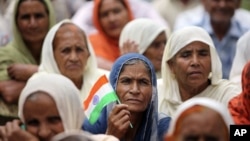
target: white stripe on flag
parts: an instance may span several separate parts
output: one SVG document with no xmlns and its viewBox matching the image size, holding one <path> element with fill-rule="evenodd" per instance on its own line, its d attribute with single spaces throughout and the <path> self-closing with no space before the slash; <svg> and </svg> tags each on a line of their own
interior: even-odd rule
<svg viewBox="0 0 250 141">
<path fill-rule="evenodd" d="M 105 95 L 109 93 L 114 91 L 110 84 L 108 83 L 105 84 L 100 87 L 100 88 L 93 97 L 93 99 L 91 101 L 89 107 L 88 105 L 88 109 L 85 110 L 85 113 L 88 119 L 89 119 L 91 114 L 95 107 L 101 100 Z"/>
</svg>

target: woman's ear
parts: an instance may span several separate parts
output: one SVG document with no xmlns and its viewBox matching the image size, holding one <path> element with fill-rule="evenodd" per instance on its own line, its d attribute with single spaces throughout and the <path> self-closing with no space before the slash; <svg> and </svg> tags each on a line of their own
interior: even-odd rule
<svg viewBox="0 0 250 141">
<path fill-rule="evenodd" d="M 166 65 L 168 65 L 172 73 L 173 73 L 173 67 L 174 63 L 173 59 L 166 61 Z"/>
</svg>

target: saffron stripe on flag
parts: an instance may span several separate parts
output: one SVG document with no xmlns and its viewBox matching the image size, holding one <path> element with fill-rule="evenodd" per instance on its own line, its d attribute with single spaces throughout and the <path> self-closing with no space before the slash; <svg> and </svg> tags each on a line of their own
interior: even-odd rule
<svg viewBox="0 0 250 141">
<path fill-rule="evenodd" d="M 98 79 L 92 88 L 90 93 L 88 97 L 84 102 L 83 104 L 85 112 L 85 114 L 91 124 L 94 124 L 98 119 L 104 107 L 110 103 L 118 100 L 118 98 L 114 90 L 108 81 L 105 74 Z"/>
<path fill-rule="evenodd" d="M 109 83 L 108 80 L 104 74 L 103 76 L 102 76 L 98 79 L 96 84 L 95 84 L 91 90 L 89 95 L 85 101 L 84 102 L 84 109 L 88 109 L 88 107 L 93 98 L 96 93 L 105 83 Z"/>
</svg>

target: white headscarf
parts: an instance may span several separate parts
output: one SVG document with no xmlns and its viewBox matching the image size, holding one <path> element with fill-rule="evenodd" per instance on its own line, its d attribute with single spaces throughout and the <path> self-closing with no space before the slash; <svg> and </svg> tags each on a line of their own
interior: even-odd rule
<svg viewBox="0 0 250 141">
<path fill-rule="evenodd" d="M 40 72 L 35 74 L 28 80 L 28 81 L 26 85 L 22 91 L 20 96 L 18 106 L 19 116 L 24 123 L 25 121 L 23 114 L 23 107 L 26 100 L 30 95 L 38 91 L 46 92 L 48 95 L 52 97 L 55 102 L 61 118 L 64 127 L 64 131 L 68 131 L 74 129 L 80 129 L 84 119 L 84 113 L 81 102 L 80 101 L 79 95 L 80 95 L 79 91 L 73 83 L 72 81 L 71 81 L 67 78 L 63 76 L 62 75 L 49 73 Z"/>
<path fill-rule="evenodd" d="M 178 30 L 171 35 L 169 40 L 168 41 L 164 51 L 164 54 L 162 62 L 162 74 L 163 82 L 167 85 L 171 87 L 171 89 L 174 88 L 173 90 L 176 91 L 173 81 L 174 81 L 172 77 L 171 76 L 172 73 L 170 68 L 169 67 L 166 62 L 173 58 L 178 52 L 179 51 L 187 45 L 195 41 L 199 41 L 209 45 L 210 49 L 211 61 L 212 70 L 211 77 L 211 81 L 212 85 L 214 85 L 218 84 L 222 77 L 222 67 L 220 59 L 217 53 L 212 40 L 208 33 L 203 29 L 199 27 L 194 26 L 191 26 Z"/>
<path fill-rule="evenodd" d="M 101 134 L 91 134 L 88 132 L 76 130 L 73 130 L 69 132 L 64 132 L 60 133 L 57 135 L 53 137 L 51 141 L 120 141 L 117 138 L 111 135 Z"/>
<path fill-rule="evenodd" d="M 71 20 L 65 19 L 57 24 L 51 28 L 46 37 L 43 44 L 42 53 L 41 63 L 39 67 L 39 71 L 44 71 L 50 73 L 54 73 L 61 74 L 60 70 L 59 70 L 56 62 L 54 57 L 53 48 L 53 41 L 55 37 L 56 33 L 61 26 L 61 25 L 66 23 L 75 24 L 70 21 Z M 83 85 L 81 89 L 81 101 L 84 101 L 86 97 L 89 93 L 93 85 L 102 74 L 103 76 L 103 72 L 102 72 L 97 68 L 97 64 L 94 52 L 92 47 L 86 35 L 85 36 L 87 39 L 88 44 L 87 42 L 89 53 L 90 51 L 90 56 L 88 57 L 87 64 L 86 64 L 84 72 Z"/>
<path fill-rule="evenodd" d="M 220 115 L 225 123 L 225 124 L 227 128 L 229 133 L 230 125 L 234 124 L 233 120 L 229 112 L 229 111 L 226 106 L 212 99 L 208 98 L 204 98 L 198 97 L 200 98 L 192 98 L 186 101 L 179 106 L 175 114 L 174 115 L 170 124 L 170 127 L 167 134 L 169 135 L 173 135 L 175 130 L 176 130 L 176 123 L 178 122 L 179 118 L 180 117 L 182 113 L 191 108 L 194 106 L 199 105 L 205 107 L 206 107 L 215 111 Z"/>
<path fill-rule="evenodd" d="M 171 70 L 167 62 L 171 59 L 183 48 L 187 45 L 195 41 L 199 41 L 204 43 L 208 45 L 210 49 L 211 67 L 211 71 L 208 77 L 211 81 L 211 85 L 210 85 L 203 91 L 196 95 L 196 97 L 208 97 L 221 102 L 227 105 L 231 98 L 235 96 L 240 92 L 240 88 L 235 85 L 227 80 L 222 80 L 222 67 L 220 59 L 217 53 L 212 40 L 208 33 L 203 29 L 199 27 L 193 26 L 189 26 L 176 31 L 170 36 L 170 37 L 165 48 L 162 63 L 162 79 L 158 80 L 159 112 L 163 112 L 171 116 L 176 110 L 179 105 L 183 102 L 181 99 L 178 83 Z"/>
<path fill-rule="evenodd" d="M 242 77 L 241 75 L 244 67 L 247 62 L 250 61 L 250 54 L 249 56 L 250 50 L 250 30 L 243 35 L 240 38 L 237 42 L 236 52 L 232 66 L 229 79 L 230 79 L 230 81 L 234 82 L 240 86 L 241 88 L 242 86 L 241 81 Z"/>
<path fill-rule="evenodd" d="M 126 24 L 121 33 L 119 41 L 119 45 L 120 49 L 122 47 L 124 42 L 129 41 L 127 40 L 134 41 L 137 45 L 138 43 L 138 49 L 140 54 L 143 54 L 147 49 L 150 45 L 161 32 L 165 31 L 166 35 L 167 38 L 169 34 L 169 31 L 167 27 L 160 24 L 156 22 L 151 19 L 141 18 L 138 19 L 135 19 Z"/>
</svg>

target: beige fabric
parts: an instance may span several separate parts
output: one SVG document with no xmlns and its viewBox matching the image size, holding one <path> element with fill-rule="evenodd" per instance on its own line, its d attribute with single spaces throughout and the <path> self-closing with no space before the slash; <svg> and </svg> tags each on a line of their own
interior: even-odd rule
<svg viewBox="0 0 250 141">
<path fill-rule="evenodd" d="M 193 8 L 199 5 L 200 5 L 200 0 L 189 0 L 188 4 L 184 5 L 181 1 L 182 0 L 156 0 L 152 3 L 154 7 L 167 22 L 168 22 L 171 29 L 172 31 L 175 24 L 176 17 L 181 13 L 185 11 Z"/>
<path fill-rule="evenodd" d="M 238 41 L 237 43 L 236 52 L 232 66 L 229 79 L 233 82 L 240 86 L 241 89 L 241 80 L 242 79 L 241 75 L 244 67 L 247 62 L 250 61 L 250 54 L 249 56 L 250 50 L 250 31 L 249 31 L 243 35 Z"/>
<path fill-rule="evenodd" d="M 71 23 L 73 24 L 70 20 L 66 19 L 55 25 L 48 33 L 46 37 L 43 45 L 42 54 L 41 63 L 39 67 L 39 71 L 45 71 L 45 72 L 61 74 L 59 69 L 54 58 L 53 49 L 53 41 L 56 33 L 62 24 L 67 23 Z M 83 102 L 89 93 L 93 85 L 102 74 L 106 73 L 106 72 L 97 68 L 97 65 L 94 52 L 90 43 L 89 41 L 88 44 L 88 48 L 90 52 L 90 55 L 88 59 L 87 64 L 84 71 L 83 85 L 81 89 L 81 93 L 80 97 Z"/>
<path fill-rule="evenodd" d="M 138 49 L 140 54 L 143 54 L 147 49 L 150 45 L 161 32 L 165 31 L 166 35 L 167 38 L 169 34 L 169 30 L 167 27 L 160 24 L 156 22 L 151 19 L 141 18 L 137 18 L 139 19 L 135 19 L 126 24 L 121 33 L 119 41 L 119 47 L 121 48 L 123 47 L 123 43 L 129 40 L 132 41 L 134 41 L 137 45 L 138 43 Z"/>
<path fill-rule="evenodd" d="M 188 100 L 181 105 L 180 105 L 178 109 L 174 115 L 170 124 L 170 127 L 167 134 L 169 135 L 173 135 L 174 132 L 176 127 L 176 124 L 180 117 L 182 113 L 196 105 L 198 105 L 206 107 L 215 111 L 221 116 L 225 123 L 227 127 L 229 133 L 230 125 L 235 123 L 233 121 L 233 120 L 229 112 L 229 111 L 226 106 L 214 100 L 207 98 L 193 98 Z"/>
<path fill-rule="evenodd" d="M 222 80 L 222 67 L 221 62 L 215 48 L 212 40 L 206 31 L 200 27 L 190 26 L 191 27 L 186 27 L 173 33 L 170 37 L 165 48 L 162 63 L 162 80 L 158 80 L 159 111 L 167 114 L 171 116 L 176 110 L 179 105 L 183 103 L 180 96 L 179 89 L 176 79 L 172 76 L 172 72 L 166 62 L 172 58 L 178 51 L 187 45 L 195 41 L 199 41 L 207 44 L 210 48 L 211 62 L 211 66 L 212 70 L 208 79 L 212 80 L 211 81 L 211 85 L 209 86 L 203 91 L 194 97 L 208 97 L 216 100 L 221 102 L 226 105 L 227 105 L 230 99 L 235 96 L 240 92 L 240 88 L 234 84 L 226 80 Z"/>
<path fill-rule="evenodd" d="M 111 135 L 100 134 L 96 134 L 94 135 L 90 133 L 80 130 L 71 130 L 73 131 L 65 132 L 61 133 L 53 137 L 51 141 L 120 141 L 117 138 Z"/>
<path fill-rule="evenodd" d="M 19 31 L 17 26 L 15 17 L 17 14 L 17 6 L 20 0 L 16 0 L 14 3 L 13 16 L 11 16 L 12 20 L 10 21 L 13 23 L 9 23 L 11 27 L 12 25 L 13 36 L 13 40 L 5 46 L 1 48 L 0 49 L 0 81 L 12 80 L 8 74 L 7 69 L 10 65 L 17 63 L 18 64 L 36 64 L 36 65 L 40 62 L 36 62 L 30 51 L 22 39 L 20 31 Z M 5 116 L 17 117 L 17 104 L 6 104 L 0 96 L 0 115 Z M 51 5 L 50 0 L 43 0 L 46 4 L 49 11 L 49 28 L 50 28 L 55 24 L 54 15 L 53 9 Z M 1 19 L 0 22 L 2 22 Z"/>
<path fill-rule="evenodd" d="M 143 18 L 139 18 L 131 21 L 127 24 L 126 24 L 121 33 L 119 41 L 119 47 L 122 48 L 124 43 L 129 40 L 130 41 L 134 41 L 138 46 L 138 50 L 140 54 L 143 54 L 148 48 L 155 39 L 161 32 L 165 31 L 167 39 L 169 37 L 170 33 L 170 31 L 168 27 L 166 26 L 164 26 L 156 22 L 151 19 Z M 161 72 L 159 71 L 160 72 L 156 72 L 157 76 L 157 78 L 161 78 Z"/>
<path fill-rule="evenodd" d="M 53 74 L 44 72 L 41 72 L 34 74 L 28 81 L 25 87 L 21 93 L 19 100 L 18 111 L 19 116 L 25 124 L 25 120 L 23 116 L 23 107 L 25 102 L 27 98 L 28 97 L 35 92 L 40 91 L 42 91 L 48 93 L 54 100 L 56 104 L 61 118 L 63 123 L 64 129 L 66 131 L 76 129 L 80 129 L 84 119 L 84 113 L 81 102 L 80 103 L 79 96 L 79 91 L 73 83 L 67 78 L 63 76 L 58 74 Z"/>
<path fill-rule="evenodd" d="M 92 137 L 94 141 L 119 141 L 119 139 L 111 135 L 99 134 L 95 134 L 97 135 L 93 135 Z"/>
<path fill-rule="evenodd" d="M 13 18 L 12 19 L 13 15 L 15 2 L 14 0 L 0 0 L 0 22 L 1 20 L 0 25 L 0 47 L 1 47 L 5 45 L 11 41 L 12 37 L 12 29 L 11 25 Z"/>
</svg>

